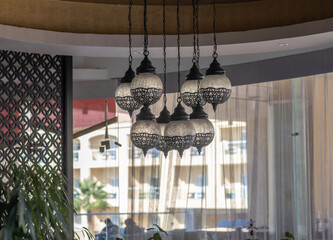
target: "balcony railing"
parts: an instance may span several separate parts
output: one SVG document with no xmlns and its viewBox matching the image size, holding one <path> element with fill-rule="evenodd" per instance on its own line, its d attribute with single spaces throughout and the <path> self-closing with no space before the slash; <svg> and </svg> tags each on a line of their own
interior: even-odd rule
<svg viewBox="0 0 333 240">
<path fill-rule="evenodd" d="M 131 199 L 132 199 L 132 196 L 135 199 L 159 199 L 160 193 L 160 189 L 157 187 L 151 187 L 151 189 L 145 189 L 144 191 L 140 191 L 144 189 L 140 188 L 129 188 L 128 191 L 128 198 Z"/>
<path fill-rule="evenodd" d="M 92 149 L 92 159 L 95 160 L 116 160 L 116 149 L 110 149 L 103 153 L 102 153 L 98 150 L 94 149 L 93 151 Z"/>
</svg>

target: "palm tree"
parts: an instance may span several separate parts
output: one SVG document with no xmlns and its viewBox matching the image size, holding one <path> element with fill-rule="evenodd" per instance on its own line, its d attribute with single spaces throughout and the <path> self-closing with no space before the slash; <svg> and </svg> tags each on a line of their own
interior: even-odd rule
<svg viewBox="0 0 333 240">
<path fill-rule="evenodd" d="M 97 182 L 92 179 L 86 179 L 79 183 L 79 189 L 75 189 L 74 208 L 77 211 L 81 209 L 81 208 L 85 210 L 88 214 L 88 221 L 89 227 L 92 231 L 94 228 L 92 225 L 92 219 L 90 213 L 95 210 L 104 210 L 108 208 L 108 204 L 106 200 L 108 196 L 108 194 L 103 190 L 104 186 L 102 185 L 98 185 Z"/>
</svg>

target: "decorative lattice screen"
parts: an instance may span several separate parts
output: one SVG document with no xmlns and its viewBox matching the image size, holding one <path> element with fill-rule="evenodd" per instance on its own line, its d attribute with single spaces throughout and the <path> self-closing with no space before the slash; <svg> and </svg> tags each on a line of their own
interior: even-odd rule
<svg viewBox="0 0 333 240">
<path fill-rule="evenodd" d="M 0 50 L 0 179 L 11 179 L 9 161 L 15 161 L 18 165 L 26 166 L 32 161 L 40 163 L 46 171 L 57 170 L 62 170 L 62 159 L 64 159 L 64 101 L 63 86 L 64 82 L 63 77 L 63 57 L 57 56 L 43 55 Z"/>
</svg>

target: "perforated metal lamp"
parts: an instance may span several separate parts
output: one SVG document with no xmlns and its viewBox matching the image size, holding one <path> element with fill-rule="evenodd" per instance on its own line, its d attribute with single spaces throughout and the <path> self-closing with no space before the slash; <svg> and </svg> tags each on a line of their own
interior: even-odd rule
<svg viewBox="0 0 333 240">
<path fill-rule="evenodd" d="M 148 150 L 156 147 L 160 140 L 160 135 L 161 133 L 159 125 L 155 122 L 155 117 L 147 106 L 143 106 L 140 111 L 140 113 L 136 116 L 136 120 L 137 120 L 133 125 L 131 129 L 131 133 L 130 135 L 133 145 L 141 149 L 142 149 L 145 157 L 148 151 Z"/>
<path fill-rule="evenodd" d="M 144 19 L 143 17 L 144 23 L 144 50 L 143 52 L 144 58 L 139 66 L 136 71 L 137 75 L 133 80 L 131 84 L 131 92 L 132 96 L 136 102 L 142 105 L 147 106 L 151 105 L 157 102 L 160 98 L 162 94 L 163 89 L 163 85 L 161 80 L 156 74 L 155 67 L 152 66 L 151 62 L 148 57 L 149 53 L 148 48 L 148 41 L 147 18 L 147 0 L 144 0 Z"/>
<path fill-rule="evenodd" d="M 206 72 L 206 76 L 201 82 L 200 91 L 205 101 L 213 106 L 214 112 L 216 111 L 217 105 L 226 102 L 229 98 L 231 94 L 231 83 L 224 71 L 217 60 L 215 56 L 213 61 L 210 65 Z"/>
<path fill-rule="evenodd" d="M 128 112 L 131 118 L 134 110 L 139 109 L 141 105 L 134 100 L 131 94 L 131 83 L 133 79 L 135 76 L 135 74 L 132 68 L 132 59 L 133 61 L 132 54 L 132 40 L 131 36 L 132 30 L 132 16 L 131 18 L 132 10 L 132 0 L 129 0 L 129 10 L 128 14 L 129 30 L 129 67 L 124 76 L 121 80 L 120 83 L 116 89 L 115 94 L 115 99 L 118 106 L 122 109 L 128 111 Z"/>
<path fill-rule="evenodd" d="M 203 147 L 207 146 L 213 141 L 215 133 L 213 124 L 208 120 L 208 115 L 200 104 L 196 104 L 198 105 L 193 109 L 193 111 L 190 115 L 190 120 L 194 127 L 196 133 L 196 137 L 194 142 L 192 146 L 197 148 L 197 149 L 200 155 Z"/>
<path fill-rule="evenodd" d="M 181 97 L 184 104 L 188 106 L 193 108 L 197 105 L 198 101 L 199 98 L 200 100 L 200 106 L 204 106 L 206 103 L 202 96 L 198 90 L 200 88 L 200 84 L 201 80 L 205 77 L 200 73 L 200 71 L 196 62 L 194 62 L 192 68 L 191 68 L 189 73 L 186 77 L 186 81 L 183 84 L 181 88 Z"/>
<path fill-rule="evenodd" d="M 132 116 L 133 111 L 139 109 L 141 105 L 134 100 L 131 94 L 131 84 L 132 80 L 135 76 L 135 74 L 130 65 L 127 71 L 126 70 L 125 76 L 121 79 L 120 83 L 116 89 L 115 94 L 115 99 L 118 106 L 119 107 L 124 110 L 128 111 L 129 115 Z"/>
<path fill-rule="evenodd" d="M 182 157 L 184 150 L 189 148 L 193 145 L 195 138 L 196 133 L 193 125 L 189 119 L 189 115 L 185 111 L 185 110 L 179 101 L 178 104 L 174 111 L 174 112 L 171 116 L 171 121 L 167 125 L 164 132 L 166 141 L 167 144 L 171 146 L 171 148 L 179 152 L 180 157 Z"/>
<path fill-rule="evenodd" d="M 160 115 L 156 120 L 160 128 L 161 133 L 160 138 L 159 144 L 156 147 L 156 149 L 163 152 L 166 159 L 169 151 L 172 150 L 171 146 L 167 143 L 166 138 L 164 132 L 167 125 L 170 121 L 171 120 L 170 113 L 165 105 L 163 109 L 160 113 Z"/>
<path fill-rule="evenodd" d="M 145 105 L 151 105 L 157 102 L 160 98 L 162 94 L 163 90 L 163 85 L 161 80 L 156 74 L 155 67 L 152 66 L 151 62 L 148 58 L 148 55 L 145 56 L 139 67 L 137 69 L 137 74 L 132 81 L 131 86 L 131 94 L 133 98 L 138 104 Z"/>
<path fill-rule="evenodd" d="M 216 22 L 217 18 L 215 0 L 212 0 L 213 12 L 213 33 L 214 47 L 212 56 L 213 60 L 206 72 L 206 76 L 204 80 L 201 81 L 200 91 L 203 97 L 206 102 L 212 104 L 215 113 L 217 108 L 218 104 L 222 104 L 228 100 L 231 94 L 231 82 L 227 77 L 224 71 L 217 60 L 218 56 L 217 49 L 216 26 Z"/>
</svg>

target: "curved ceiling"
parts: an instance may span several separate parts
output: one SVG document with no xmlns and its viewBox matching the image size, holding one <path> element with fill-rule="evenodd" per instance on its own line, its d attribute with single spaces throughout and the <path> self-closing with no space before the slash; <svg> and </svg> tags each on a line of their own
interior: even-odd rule
<svg viewBox="0 0 333 240">
<path fill-rule="evenodd" d="M 0 42 L 3 49 L 32 52 L 54 54 L 78 56 L 99 57 L 128 58 L 128 35 L 89 34 L 65 33 L 0 25 Z M 217 37 L 219 54 L 228 55 L 261 54 L 263 53 L 287 51 L 298 51 L 302 49 L 307 49 L 307 51 L 329 48 L 333 46 L 333 18 L 329 19 L 299 24 L 284 27 L 280 27 L 247 31 L 243 32 L 217 33 Z M 163 37 L 159 35 L 149 36 L 149 49 L 151 58 L 162 58 L 162 49 Z M 212 34 L 200 34 L 200 54 L 202 57 L 211 56 L 213 38 Z M 192 57 L 192 35 L 181 35 L 181 53 L 182 57 Z M 142 58 L 142 53 L 143 35 L 133 35 L 132 44 L 133 58 Z M 177 56 L 176 45 L 176 36 L 167 36 L 167 58 L 174 58 Z"/>
<path fill-rule="evenodd" d="M 58 0 L 11 0 L 1 2 L 0 19 L 0 24 L 36 29 L 76 33 L 111 34 L 127 34 L 128 30 L 128 22 L 127 18 L 128 10 L 128 5 L 115 4 L 121 0 L 108 0 L 111 4 L 101 4 L 91 0 L 88 2 L 78 2 Z M 217 4 L 217 32 L 228 32 L 243 31 L 284 26 L 325 19 L 333 17 L 333 0 L 268 0 L 240 2 L 229 0 L 233 2 Z M 162 7 L 159 5 L 148 5 L 148 30 L 149 34 L 156 35 L 162 34 Z M 208 33 L 212 31 L 212 23 L 213 17 L 212 10 L 212 6 L 203 4 L 199 10 L 199 24 L 201 33 Z M 192 31 L 192 7 L 189 5 L 183 5 L 180 10 L 181 18 L 181 30 L 182 34 L 190 34 Z M 133 5 L 133 34 L 142 34 L 143 30 L 143 5 Z M 167 34 L 176 34 L 176 8 L 173 4 L 166 7 Z"/>
<path fill-rule="evenodd" d="M 128 5 L 128 1 L 124 0 L 62 0 L 60 1 L 80 2 L 92 3 L 105 4 L 113 4 Z M 230 3 L 248 2 L 255 1 L 264 1 L 262 0 L 215 0 L 215 4 Z M 149 5 L 161 5 L 163 4 L 163 0 L 148 0 L 147 3 Z M 180 3 L 182 5 L 192 5 L 192 0 L 181 0 Z M 142 5 L 144 4 L 144 0 L 136 0 L 132 1 L 133 5 Z M 166 0 L 166 5 L 177 5 L 177 0 Z M 212 0 L 200 0 L 200 5 L 206 5 L 211 4 Z"/>
</svg>

